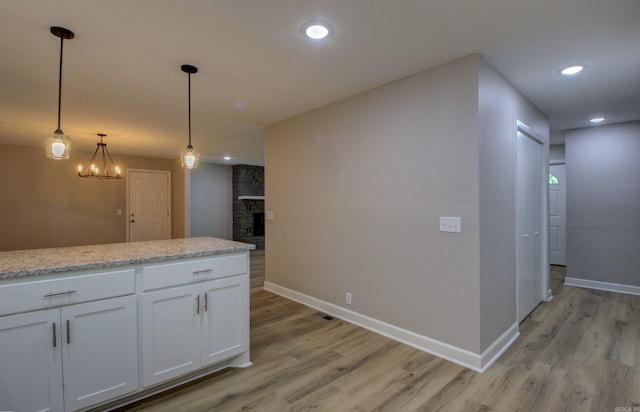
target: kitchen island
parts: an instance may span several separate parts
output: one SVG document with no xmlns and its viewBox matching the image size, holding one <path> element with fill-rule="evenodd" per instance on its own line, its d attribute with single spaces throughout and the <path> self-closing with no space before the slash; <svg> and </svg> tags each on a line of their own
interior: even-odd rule
<svg viewBox="0 0 640 412">
<path fill-rule="evenodd" d="M 72 411 L 98 408 L 102 410 L 121 405 L 228 367 L 246 367 L 251 365 L 249 353 L 249 252 L 255 245 L 207 237 L 195 238 L 0 252 L 0 410 L 37 410 Z"/>
</svg>

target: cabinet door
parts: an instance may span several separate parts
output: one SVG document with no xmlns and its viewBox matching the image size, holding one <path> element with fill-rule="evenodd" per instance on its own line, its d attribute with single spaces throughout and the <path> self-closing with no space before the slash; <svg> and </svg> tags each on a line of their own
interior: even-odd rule
<svg viewBox="0 0 640 412">
<path fill-rule="evenodd" d="M 70 411 L 79 409 L 135 391 L 139 387 L 138 370 L 136 295 L 122 297 L 64 307 L 61 309 L 64 371 L 64 396 L 66 409 Z"/>
<path fill-rule="evenodd" d="M 62 364 L 60 346 L 60 309 L 47 310 L 10 316 L 0 317 L 0 410 L 15 411 L 63 411 L 62 376 Z"/>
<path fill-rule="evenodd" d="M 202 342 L 201 344 L 203 365 L 208 365 L 234 356 L 247 350 L 249 329 L 248 320 L 249 301 L 248 296 L 248 281 L 245 275 L 206 282 L 202 284 L 203 302 Z"/>
<path fill-rule="evenodd" d="M 201 308 L 200 295 L 200 284 L 190 285 L 143 293 L 142 302 L 143 387 L 146 387 L 189 372 L 200 367 L 200 312 Z"/>
</svg>

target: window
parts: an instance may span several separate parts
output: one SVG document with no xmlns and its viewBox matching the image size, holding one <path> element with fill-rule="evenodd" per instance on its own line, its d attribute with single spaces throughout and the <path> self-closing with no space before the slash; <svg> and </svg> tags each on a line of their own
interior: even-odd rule
<svg viewBox="0 0 640 412">
<path fill-rule="evenodd" d="M 558 178 L 554 175 L 550 173 L 549 174 L 548 178 L 549 180 L 549 184 L 551 185 L 555 185 L 559 184 Z"/>
</svg>

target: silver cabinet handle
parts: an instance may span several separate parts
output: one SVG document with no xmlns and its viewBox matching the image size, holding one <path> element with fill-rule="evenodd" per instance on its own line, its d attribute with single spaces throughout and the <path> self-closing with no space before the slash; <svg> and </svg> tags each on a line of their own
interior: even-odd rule
<svg viewBox="0 0 640 412">
<path fill-rule="evenodd" d="M 70 344 L 70 320 L 66 320 L 66 334 L 67 344 Z"/>
<path fill-rule="evenodd" d="M 68 290 L 68 291 L 52 293 L 45 294 L 43 297 L 47 298 L 52 297 L 66 295 L 73 294 L 77 292 L 74 290 Z"/>
<path fill-rule="evenodd" d="M 196 300 L 196 313 L 199 314 L 200 314 L 200 295 L 197 295 Z"/>
<path fill-rule="evenodd" d="M 209 273 L 213 271 L 213 269 L 207 269 L 203 270 L 195 271 L 192 272 L 194 276 L 195 275 Z"/>
<path fill-rule="evenodd" d="M 207 311 L 208 311 L 208 294 L 206 291 L 204 294 L 204 310 Z"/>
<path fill-rule="evenodd" d="M 56 324 L 57 323 L 53 322 L 53 341 L 53 346 L 54 348 L 57 347 L 56 329 Z"/>
</svg>

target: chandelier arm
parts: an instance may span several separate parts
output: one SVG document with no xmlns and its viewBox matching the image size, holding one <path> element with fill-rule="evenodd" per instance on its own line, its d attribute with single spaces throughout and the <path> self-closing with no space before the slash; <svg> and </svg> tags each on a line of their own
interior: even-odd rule
<svg viewBox="0 0 640 412">
<path fill-rule="evenodd" d="M 106 166 L 105 145 L 101 144 L 101 151 L 102 161 L 103 165 L 102 166 L 103 173 L 106 175 L 108 175 L 108 170 Z"/>
<path fill-rule="evenodd" d="M 98 143 L 97 146 L 89 162 L 89 167 L 93 164 L 96 156 L 100 147 Z"/>
</svg>

